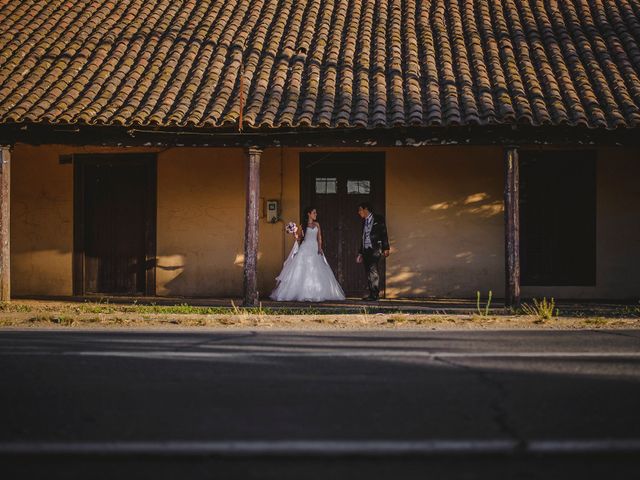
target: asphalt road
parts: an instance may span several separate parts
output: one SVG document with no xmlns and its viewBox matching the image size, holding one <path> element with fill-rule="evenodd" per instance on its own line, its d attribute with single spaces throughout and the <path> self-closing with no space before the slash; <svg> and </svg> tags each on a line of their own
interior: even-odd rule
<svg viewBox="0 0 640 480">
<path fill-rule="evenodd" d="M 640 478 L 640 331 L 318 331 L 308 332 L 204 330 L 178 331 L 6 331 L 0 331 L 0 468 L 12 478 L 306 478 Z"/>
</svg>

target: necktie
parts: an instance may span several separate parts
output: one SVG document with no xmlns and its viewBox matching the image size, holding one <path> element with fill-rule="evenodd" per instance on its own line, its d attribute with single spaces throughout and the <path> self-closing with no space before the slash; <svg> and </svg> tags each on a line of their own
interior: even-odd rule
<svg viewBox="0 0 640 480">
<path fill-rule="evenodd" d="M 369 216 L 365 221 L 365 226 L 363 234 L 363 244 L 366 248 L 367 241 L 366 241 L 368 236 L 370 239 L 370 228 L 373 217 Z"/>
</svg>

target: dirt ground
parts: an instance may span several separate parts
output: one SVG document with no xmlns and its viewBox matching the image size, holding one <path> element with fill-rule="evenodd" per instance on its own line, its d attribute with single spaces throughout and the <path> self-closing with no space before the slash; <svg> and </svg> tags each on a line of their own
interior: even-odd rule
<svg viewBox="0 0 640 480">
<path fill-rule="evenodd" d="M 247 309 L 236 307 L 209 307 L 186 305 L 162 305 L 116 304 L 89 302 L 63 302 L 26 300 L 0 304 L 0 328 L 166 328 L 205 327 L 243 329 L 386 329 L 420 328 L 437 330 L 442 329 L 622 329 L 640 328 L 640 316 L 637 309 L 609 310 L 602 315 L 582 314 L 571 316 L 555 315 L 550 318 L 544 318 L 540 315 L 512 315 L 490 312 L 486 315 L 482 312 L 460 314 L 438 313 L 370 313 L 365 306 L 358 313 L 299 308 L 286 311 L 265 308 Z"/>
</svg>

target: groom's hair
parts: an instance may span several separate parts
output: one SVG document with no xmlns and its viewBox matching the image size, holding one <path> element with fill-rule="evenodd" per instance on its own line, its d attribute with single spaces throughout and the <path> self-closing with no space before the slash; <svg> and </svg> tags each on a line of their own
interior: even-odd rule
<svg viewBox="0 0 640 480">
<path fill-rule="evenodd" d="M 358 204 L 359 209 L 360 208 L 365 209 L 372 213 L 373 213 L 373 208 L 370 202 L 362 202 Z"/>
</svg>

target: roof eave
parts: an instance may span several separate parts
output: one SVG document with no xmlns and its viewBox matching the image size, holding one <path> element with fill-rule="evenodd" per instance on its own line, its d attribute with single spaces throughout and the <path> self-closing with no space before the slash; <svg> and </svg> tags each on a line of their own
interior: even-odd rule
<svg viewBox="0 0 640 480">
<path fill-rule="evenodd" d="M 430 145 L 510 145 L 619 146 L 640 146 L 640 128 L 598 129 L 584 127 L 503 125 L 477 126 L 364 128 L 360 127 L 325 128 L 318 127 L 266 129 L 262 128 L 247 128 L 240 132 L 235 128 L 206 129 L 191 127 L 106 126 L 75 124 L 8 123 L 0 125 L 0 144 L 24 143 L 33 145 L 48 144 L 111 146 L 155 146 L 159 147 L 196 146 L 236 147 L 259 146 L 264 148 L 285 146 L 302 148 L 307 147 L 359 147 L 363 148 L 425 146 Z"/>
</svg>

